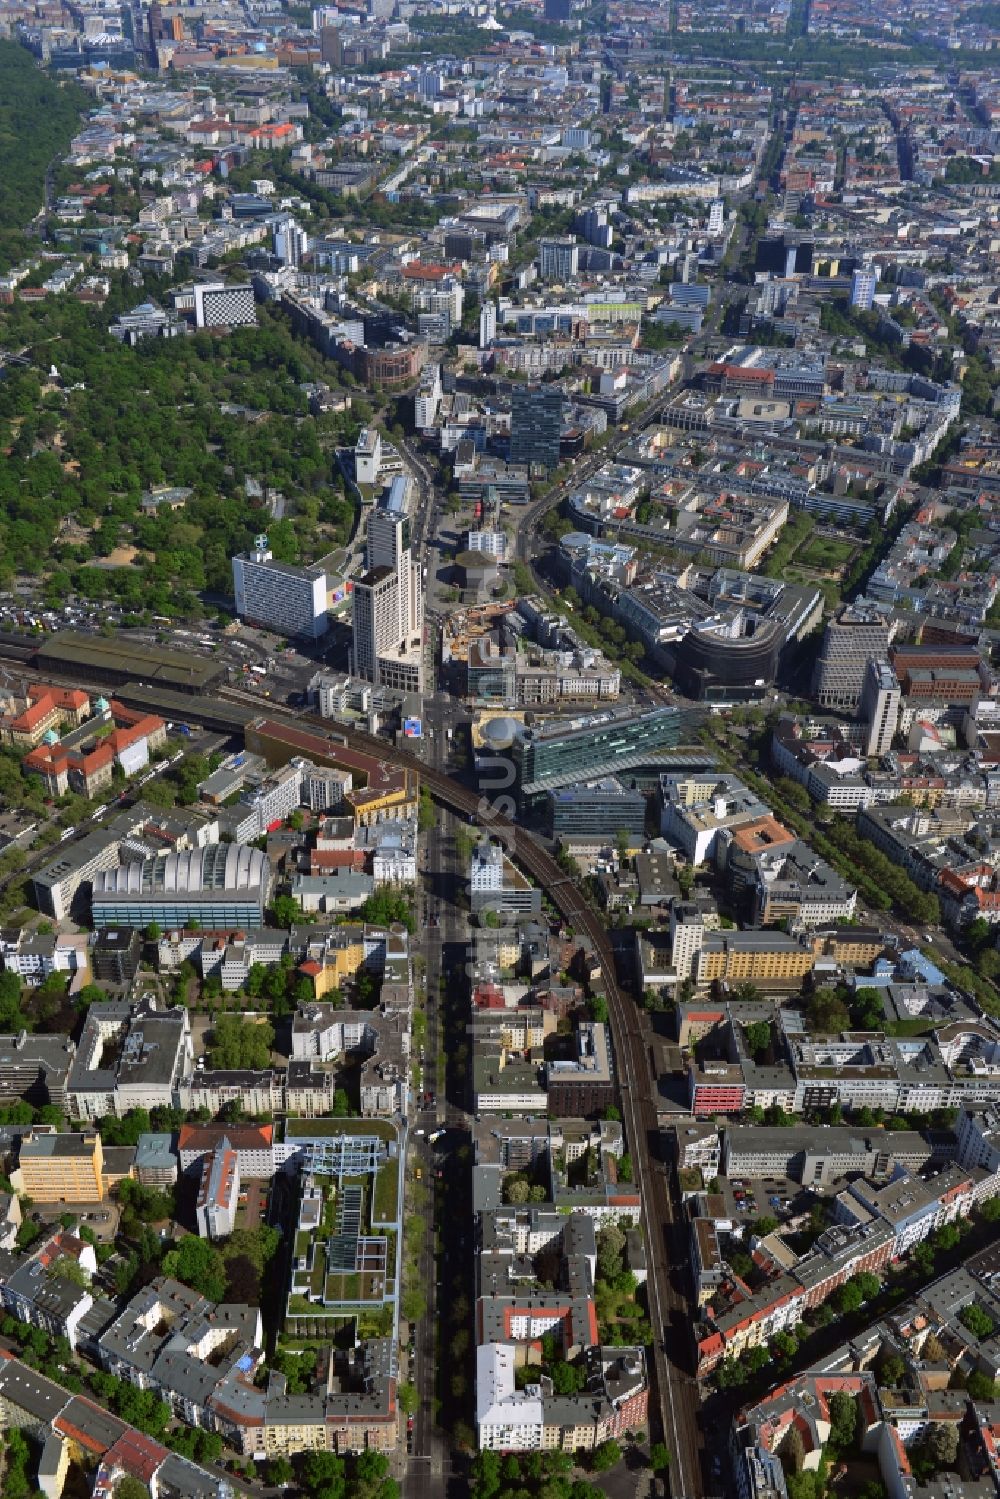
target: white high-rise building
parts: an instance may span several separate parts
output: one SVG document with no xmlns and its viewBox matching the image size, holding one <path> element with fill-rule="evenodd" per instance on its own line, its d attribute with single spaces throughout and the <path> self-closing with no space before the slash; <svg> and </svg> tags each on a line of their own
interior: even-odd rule
<svg viewBox="0 0 1000 1499">
<path fill-rule="evenodd" d="M 479 346 L 481 350 L 487 348 L 495 341 L 497 325 L 497 311 L 495 302 L 488 300 L 483 303 L 480 313 L 479 324 Z"/>
<path fill-rule="evenodd" d="M 433 427 L 442 395 L 440 364 L 430 363 L 425 365 L 421 373 L 419 388 L 414 403 L 414 425 L 418 432 Z"/>
<path fill-rule="evenodd" d="M 671 962 L 678 984 L 691 977 L 699 953 L 703 946 L 706 928 L 703 914 L 697 907 L 690 905 L 679 905 L 675 902 L 671 910 L 670 932 L 671 938 Z"/>
<path fill-rule="evenodd" d="M 263 535 L 257 537 L 253 552 L 236 555 L 232 560 L 233 581 L 237 615 L 243 620 L 288 636 L 319 638 L 327 631 L 329 586 L 325 570 L 321 567 L 300 567 L 275 561 L 268 546 L 268 538 Z"/>
<path fill-rule="evenodd" d="M 565 283 L 571 281 L 578 275 L 579 265 L 579 250 L 575 239 L 571 235 L 539 239 L 539 270 L 543 280 Z"/>
<path fill-rule="evenodd" d="M 442 327 L 447 338 L 461 324 L 464 302 L 464 288 L 458 277 L 446 276 L 435 286 L 430 287 L 415 294 L 413 300 L 413 310 L 442 320 Z"/>
<path fill-rule="evenodd" d="M 500 892 L 503 888 L 503 851 L 500 845 L 493 843 L 488 839 L 483 839 L 473 849 L 470 868 L 470 888 L 473 895 L 491 892 Z"/>
<path fill-rule="evenodd" d="M 722 234 L 725 223 L 725 205 L 722 199 L 713 200 L 710 208 L 707 227 L 707 233 L 711 236 L 716 236 Z"/>
<path fill-rule="evenodd" d="M 381 437 L 377 429 L 373 427 L 360 429 L 355 448 L 355 478 L 358 483 L 377 484 L 381 465 L 382 453 Z"/>
<path fill-rule="evenodd" d="M 291 215 L 285 215 L 275 225 L 273 235 L 273 249 L 275 257 L 283 264 L 298 268 L 310 245 L 308 235 Z"/>
<path fill-rule="evenodd" d="M 378 686 L 418 692 L 423 691 L 423 593 L 419 565 L 412 555 L 407 501 L 408 479 L 399 475 L 369 517 L 367 539 L 367 573 L 356 583 L 353 595 L 353 672 Z"/>
<path fill-rule="evenodd" d="M 872 309 L 879 278 L 876 269 L 870 268 L 857 268 L 853 273 L 852 280 L 850 302 L 850 307 L 864 310 Z"/>
<path fill-rule="evenodd" d="M 892 668 L 887 662 L 873 658 L 867 662 L 860 704 L 860 718 L 867 727 L 865 750 L 867 756 L 879 757 L 889 752 L 898 724 L 901 696 L 900 685 Z"/>
<path fill-rule="evenodd" d="M 313 810 L 324 812 L 341 805 L 347 793 L 352 789 L 353 779 L 350 771 L 332 767 L 317 767 L 303 761 L 301 796 L 303 803 Z"/>
</svg>

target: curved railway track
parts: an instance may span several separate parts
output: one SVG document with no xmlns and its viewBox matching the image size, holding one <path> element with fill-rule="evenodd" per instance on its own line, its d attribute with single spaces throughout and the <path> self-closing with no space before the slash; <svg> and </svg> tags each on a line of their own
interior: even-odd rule
<svg viewBox="0 0 1000 1499">
<path fill-rule="evenodd" d="M 653 1335 L 652 1360 L 661 1431 L 672 1457 L 670 1473 L 672 1499 L 696 1499 L 704 1492 L 698 1448 L 696 1384 L 685 1364 L 689 1357 L 690 1311 L 680 1281 L 681 1267 L 687 1263 L 687 1249 L 667 1174 L 659 1163 L 659 1130 L 647 1046 L 638 1011 L 618 983 L 615 961 L 606 926 L 576 885 L 532 835 L 506 817 L 496 814 L 487 797 L 459 784 L 446 773 L 430 767 L 407 749 L 388 746 L 376 737 L 337 726 L 348 747 L 371 753 L 412 769 L 421 776 L 434 798 L 504 841 L 513 859 L 535 880 L 571 926 L 586 933 L 601 962 L 624 1118 L 647 1226 L 648 1288 Z"/>
</svg>

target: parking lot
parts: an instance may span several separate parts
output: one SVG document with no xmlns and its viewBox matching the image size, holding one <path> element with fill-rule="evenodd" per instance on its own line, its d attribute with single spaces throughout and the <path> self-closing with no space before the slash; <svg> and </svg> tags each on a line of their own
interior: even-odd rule
<svg viewBox="0 0 1000 1499">
<path fill-rule="evenodd" d="M 747 1223 L 764 1216 L 774 1217 L 781 1224 L 792 1216 L 808 1208 L 812 1199 L 810 1194 L 805 1194 L 801 1184 L 786 1178 L 763 1178 L 736 1177 L 729 1179 L 721 1179 L 727 1210 L 735 1222 Z"/>
<path fill-rule="evenodd" d="M 32 1215 L 44 1224 L 57 1223 L 65 1214 L 71 1214 L 77 1219 L 80 1226 L 85 1226 L 91 1230 L 99 1242 L 110 1243 L 114 1241 L 118 1230 L 119 1210 L 112 1202 L 96 1206 L 92 1203 L 75 1204 L 67 1203 L 38 1205 L 32 1211 Z"/>
</svg>

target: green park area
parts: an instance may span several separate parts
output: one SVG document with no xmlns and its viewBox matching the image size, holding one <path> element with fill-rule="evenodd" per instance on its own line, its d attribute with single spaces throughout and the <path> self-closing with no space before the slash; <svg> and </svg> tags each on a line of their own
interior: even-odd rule
<svg viewBox="0 0 1000 1499">
<path fill-rule="evenodd" d="M 821 572 L 838 573 L 847 566 L 858 547 L 850 542 L 824 536 L 814 535 L 796 553 L 796 563 L 803 567 Z"/>
</svg>

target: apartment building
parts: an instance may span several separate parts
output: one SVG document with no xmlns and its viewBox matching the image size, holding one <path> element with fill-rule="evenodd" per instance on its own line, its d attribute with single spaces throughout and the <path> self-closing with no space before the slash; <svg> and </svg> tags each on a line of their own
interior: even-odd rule
<svg viewBox="0 0 1000 1499">
<path fill-rule="evenodd" d="M 747 982 L 784 989 L 797 988 L 815 965 L 815 954 L 803 940 L 777 931 L 749 929 L 705 932 L 695 958 L 694 975 L 698 987 L 705 987 L 716 981 L 732 984 Z"/>
<path fill-rule="evenodd" d="M 607 1028 L 604 1024 L 586 1022 L 579 1025 L 576 1035 L 576 1057 L 572 1060 L 558 1060 L 547 1063 L 546 1076 L 549 1109 L 555 1116 L 585 1118 L 601 1113 L 614 1100 L 614 1085 Z"/>
<path fill-rule="evenodd" d="M 414 400 L 414 424 L 417 431 L 426 431 L 434 426 L 442 396 L 441 371 L 439 364 L 427 363 L 421 372 L 418 390 Z"/>
<path fill-rule="evenodd" d="M 290 764 L 278 768 L 258 784 L 242 793 L 240 799 L 240 810 L 246 809 L 246 825 L 240 824 L 241 841 L 249 842 L 273 829 L 301 804 L 305 773 L 303 763 L 294 759 Z"/>
<path fill-rule="evenodd" d="M 578 273 L 579 263 L 579 247 L 574 236 L 554 236 L 539 239 L 539 269 L 542 280 L 560 282 L 564 284 L 573 282 Z"/>
<path fill-rule="evenodd" d="M 892 668 L 887 662 L 871 658 L 866 667 L 859 708 L 860 716 L 867 729 L 864 749 L 867 756 L 880 758 L 889 752 L 898 726 L 901 702 L 901 687 Z"/>
<path fill-rule="evenodd" d="M 202 1172 L 196 1203 L 196 1219 L 199 1236 L 213 1240 L 228 1237 L 234 1230 L 240 1187 L 238 1155 L 225 1137 L 202 1165 Z"/>
<path fill-rule="evenodd" d="M 864 1180 L 852 1182 L 835 1200 L 835 1221 L 846 1224 L 867 1223 L 874 1217 L 886 1223 L 893 1232 L 893 1258 L 908 1252 L 943 1225 L 968 1216 L 976 1200 L 976 1185 L 971 1175 L 958 1165 L 950 1165 L 928 1181 L 903 1173 L 882 1187 Z"/>
<path fill-rule="evenodd" d="M 765 1108 L 776 1103 L 787 1111 L 801 1113 L 834 1107 L 929 1113 L 941 1108 L 964 1109 L 972 1113 L 1000 1102 L 1000 1070 L 997 1066 L 998 1038 L 995 1026 L 982 1020 L 958 1020 L 925 1037 L 890 1037 L 874 1031 L 826 1036 L 805 1035 L 781 1025 L 780 1013 L 769 1006 L 757 1005 L 751 1019 L 767 1019 L 780 1028 L 779 1056 L 765 1067 L 756 1063 L 745 1053 L 740 1030 L 747 1016 L 736 1015 L 737 1005 L 707 1006 L 696 1001 L 682 1008 L 680 1023 L 681 1045 L 688 1045 L 695 1036 L 719 1028 L 722 1056 L 688 1063 L 692 1113 L 735 1112 L 755 1103 Z"/>
<path fill-rule="evenodd" d="M 119 840 L 106 830 L 90 832 L 55 854 L 50 862 L 32 874 L 32 886 L 36 904 L 42 913 L 58 921 L 66 920 L 75 906 L 89 904 L 90 885 L 101 872 L 115 869 L 119 862 Z"/>
<path fill-rule="evenodd" d="M 97 1266 L 94 1247 L 73 1234 L 49 1228 L 23 1253 L 12 1246 L 10 1252 L 0 1250 L 0 1306 L 22 1322 L 41 1329 L 54 1338 L 64 1336 L 74 1350 L 78 1347 L 81 1325 L 94 1306 L 94 1296 L 91 1285 Z"/>
<path fill-rule="evenodd" d="M 648 1406 L 648 1377 L 641 1349 L 602 1347 L 599 1342 L 593 1288 L 596 1259 L 595 1223 L 582 1212 L 554 1210 L 550 1207 L 534 1209 L 495 1208 L 481 1213 L 482 1244 L 477 1261 L 477 1436 L 480 1449 L 504 1450 L 589 1449 L 645 1420 Z M 525 1385 L 515 1375 L 530 1357 L 528 1345 L 548 1332 L 556 1334 L 567 1357 L 582 1356 L 586 1371 L 586 1389 L 575 1396 L 557 1396 L 545 1376 Z M 512 1261 L 525 1265 L 543 1251 L 560 1264 L 556 1289 L 541 1287 L 531 1275 L 511 1279 Z"/>
<path fill-rule="evenodd" d="M 253 1375 L 262 1359 L 262 1332 L 259 1308 L 236 1304 L 216 1305 L 196 1291 L 162 1275 L 134 1295 L 96 1339 L 95 1352 L 101 1366 L 116 1377 L 155 1394 L 169 1404 L 175 1416 L 188 1424 L 228 1433 L 225 1417 L 214 1410 L 214 1398 L 228 1391 L 232 1399 L 237 1392 L 226 1381 L 242 1379 L 249 1393 L 253 1388 Z"/>
<path fill-rule="evenodd" d="M 100 1136 L 96 1132 L 61 1134 L 48 1127 L 39 1127 L 21 1139 L 18 1155 L 18 1167 L 23 1191 L 35 1201 L 42 1203 L 101 1203 L 105 1194 L 103 1152 Z"/>
<path fill-rule="evenodd" d="M 988 1171 L 992 1175 L 1000 1171 L 1000 1108 L 992 1104 L 984 1107 L 972 1107 L 961 1110 L 956 1126 L 957 1147 L 956 1156 L 959 1165 L 967 1169 L 979 1168 Z"/>
<path fill-rule="evenodd" d="M 180 1080 L 190 1068 L 193 1057 L 190 1018 L 184 1006 L 161 1011 L 152 1000 L 145 999 L 137 1003 L 117 1002 L 91 1004 L 66 1083 L 66 1098 L 75 1119 L 94 1120 L 109 1112 L 123 1117 L 130 1109 L 177 1105 Z"/>
<path fill-rule="evenodd" d="M 66 1084 L 76 1051 L 75 1043 L 66 1035 L 34 1035 L 22 1030 L 18 1035 L 0 1037 L 0 1105 L 18 1100 L 27 1102 L 37 1107 L 52 1104 L 66 1111 Z"/>
<path fill-rule="evenodd" d="M 801 1323 L 804 1312 L 823 1303 L 841 1285 L 856 1274 L 882 1271 L 894 1255 L 894 1233 L 887 1223 L 875 1221 L 844 1228 L 836 1224 L 821 1235 L 809 1253 L 798 1259 L 775 1244 L 773 1256 L 766 1238 L 758 1248 L 762 1266 L 769 1269 L 770 1275 L 755 1291 L 726 1269 L 713 1289 L 713 1316 L 703 1314 L 694 1327 L 697 1375 L 707 1377 L 723 1358 L 739 1357 L 751 1348 L 765 1346 L 778 1333 Z"/>
<path fill-rule="evenodd" d="M 181 1079 L 178 1088 L 179 1105 L 189 1113 L 204 1109 L 214 1116 L 226 1107 L 236 1107 L 251 1115 L 265 1115 L 286 1108 L 285 1079 L 283 1072 L 267 1068 L 262 1070 L 242 1069 L 195 1069 Z"/>
</svg>

